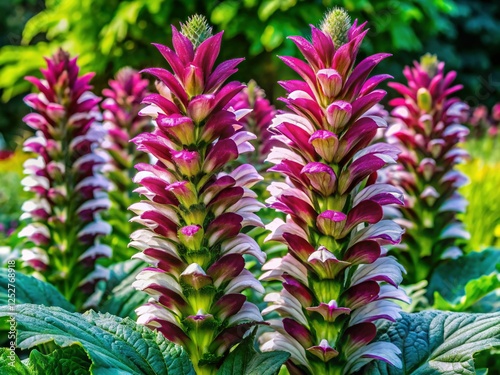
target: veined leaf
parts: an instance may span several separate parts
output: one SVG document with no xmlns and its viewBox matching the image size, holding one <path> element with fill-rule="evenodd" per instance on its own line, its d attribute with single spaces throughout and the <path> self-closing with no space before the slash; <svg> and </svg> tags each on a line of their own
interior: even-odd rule
<svg viewBox="0 0 500 375">
<path fill-rule="evenodd" d="M 159 374 L 196 375 L 187 355 L 182 348 L 168 341 L 160 334 L 140 325 L 127 318 L 123 319 L 109 314 L 102 314 L 91 311 L 84 314 L 70 313 L 58 307 L 47 307 L 28 304 L 16 306 L 16 314 L 18 347 L 22 349 L 29 349 L 41 344 L 54 341 L 57 346 L 67 347 L 76 343 L 82 346 L 92 361 L 92 375 Z M 7 306 L 0 306 L 0 320 L 11 315 Z"/>
<path fill-rule="evenodd" d="M 431 311 L 425 311 L 420 313 L 408 314 L 402 314 L 402 318 L 394 323 L 387 323 L 380 329 L 379 340 L 393 342 L 402 352 L 403 369 L 398 369 L 381 361 L 371 363 L 364 374 L 373 375 L 401 375 L 405 374 L 420 375 L 475 375 L 473 355 L 478 352 L 495 347 L 500 347 L 500 313 L 486 314 L 474 314 Z"/>
<path fill-rule="evenodd" d="M 31 276 L 25 275 L 19 272 L 15 272 L 15 282 L 10 282 L 14 279 L 9 280 L 9 274 L 7 268 L 0 268 L 0 305 L 4 306 L 8 305 L 9 293 L 15 294 L 15 304 L 24 304 L 28 303 L 40 305 L 60 307 L 71 312 L 75 311 L 74 306 L 68 301 L 64 297 L 55 287 L 48 283 Z"/>
<path fill-rule="evenodd" d="M 59 348 L 50 353 L 45 355 L 36 350 L 31 351 L 29 359 L 22 361 L 13 353 L 8 348 L 0 348 L 0 373 L 7 375 L 22 375 L 39 374 L 62 375 L 86 375 L 90 373 L 91 362 L 83 348 L 77 345 L 74 345 L 63 348 Z"/>
<path fill-rule="evenodd" d="M 492 306 L 488 307 L 487 303 L 482 306 L 473 306 L 480 300 L 500 287 L 500 274 L 497 267 L 500 265 L 500 250 L 496 249 L 487 249 L 481 252 L 473 252 L 463 257 L 445 262 L 436 268 L 431 278 L 428 289 L 427 295 L 428 299 L 434 297 L 434 307 L 442 310 L 461 311 L 465 311 L 472 308 L 478 312 L 492 312 L 497 310 Z"/>
<path fill-rule="evenodd" d="M 278 374 L 280 368 L 286 361 L 290 357 L 290 353 L 282 351 L 277 351 L 261 353 L 257 352 L 254 348 L 254 342 L 255 336 L 253 333 L 243 340 L 234 351 L 231 352 L 218 370 L 217 375 L 273 375 Z"/>
</svg>

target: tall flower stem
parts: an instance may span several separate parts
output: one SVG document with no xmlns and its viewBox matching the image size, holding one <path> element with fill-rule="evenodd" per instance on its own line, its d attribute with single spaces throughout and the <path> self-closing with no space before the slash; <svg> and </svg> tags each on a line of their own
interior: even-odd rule
<svg viewBox="0 0 500 375">
<path fill-rule="evenodd" d="M 393 123 L 387 133 L 388 141 L 398 147 L 401 151 L 399 166 L 390 167 L 387 174 L 389 182 L 403 189 L 405 194 L 405 205 L 398 210 L 399 222 L 406 228 L 401 247 L 394 252 L 408 273 L 404 281 L 410 284 L 429 279 L 432 271 L 443 258 L 460 256 L 461 251 L 457 244 L 457 239 L 468 239 L 469 235 L 465 230 L 463 225 L 457 218 L 457 213 L 465 211 L 467 202 L 456 190 L 468 180 L 464 175 L 456 170 L 454 166 L 468 156 L 465 150 L 460 149 L 457 145 L 469 132 L 467 128 L 459 123 L 468 107 L 458 99 L 449 96 L 461 89 L 462 85 L 452 85 L 456 75 L 454 71 L 444 74 L 444 63 L 438 62 L 435 56 L 425 55 L 419 63 L 415 62 L 413 68 L 405 67 L 404 74 L 408 81 L 408 87 L 398 83 L 388 84 L 403 96 L 389 102 L 394 108 L 391 113 Z"/>
<path fill-rule="evenodd" d="M 104 270 L 95 264 L 96 258 L 111 256 L 111 249 L 99 243 L 98 238 L 110 232 L 110 226 L 99 218 L 98 212 L 110 206 L 105 192 L 109 182 L 98 172 L 105 160 L 95 152 L 99 141 L 106 133 L 98 121 L 100 117 L 97 105 L 100 99 L 90 92 L 90 83 L 93 73 L 78 77 L 79 70 L 75 59 L 70 59 L 66 52 L 59 50 L 51 59 L 47 59 L 47 69 L 41 69 L 44 79 L 25 77 L 28 81 L 35 85 L 40 93 L 25 96 L 25 103 L 36 111 L 23 118 L 27 125 L 36 130 L 36 135 L 24 142 L 24 150 L 37 154 L 36 158 L 27 160 L 24 165 L 27 176 L 22 182 L 26 190 L 33 192 L 34 197 L 23 205 L 24 213 L 21 218 L 30 222 L 18 235 L 27 238 L 26 247 L 22 253 L 23 260 L 44 278 L 58 288 L 69 301 L 79 308 L 83 306 L 95 283 L 107 276 Z"/>
<path fill-rule="evenodd" d="M 129 207 L 137 216 L 131 220 L 145 226 L 132 234 L 130 246 L 141 251 L 133 257 L 142 259 L 151 265 L 138 274 L 134 287 L 150 294 L 151 298 L 147 304 L 137 309 L 138 322 L 159 330 L 171 341 L 183 346 L 189 354 L 197 374 L 214 374 L 230 348 L 239 342 L 251 326 L 262 320 L 259 309 L 247 301 L 242 291 L 250 287 L 264 293 L 261 285 L 245 267 L 244 254 L 253 255 L 260 263 L 266 259 L 255 241 L 241 231 L 244 227 L 263 226 L 255 212 L 262 207 L 250 187 L 262 179 L 253 166 L 244 164 L 229 173 L 221 172 L 227 164 L 237 159 L 240 154 L 254 149 L 248 141 L 256 137 L 252 134 L 242 130 L 238 120 L 249 111 L 242 109 L 235 111 L 226 109 L 228 102 L 245 87 L 238 82 L 223 83 L 234 73 L 242 59 L 228 60 L 213 68 L 221 46 L 222 33 L 212 35 L 204 17 L 194 16 L 179 31 L 173 26 L 173 50 L 163 45 L 155 45 L 168 62 L 173 72 L 158 67 L 144 70 L 156 77 L 159 94 L 151 94 L 143 100 L 148 106 L 141 113 L 152 117 L 158 126 L 155 130 L 138 135 L 134 140 L 139 149 L 155 157 L 157 161 L 153 165 L 140 162 L 135 180 L 140 186 L 137 191 L 147 199 Z"/>
<path fill-rule="evenodd" d="M 281 318 L 270 322 L 277 332 L 262 335 L 262 350 L 285 350 L 292 354 L 287 366 L 291 374 L 353 374 L 375 358 L 397 366 L 401 365 L 397 348 L 391 343 L 374 341 L 377 329 L 374 322 L 381 319 L 395 320 L 399 315 L 400 308 L 393 300 L 408 301 L 404 292 L 398 288 L 403 270 L 394 257 L 386 255 L 385 244 L 398 244 L 403 230 L 392 221 L 382 220 L 382 205 L 401 203 L 402 193 L 390 185 L 377 183 L 377 171 L 396 160 L 398 149 L 382 143 L 369 146 L 378 129 L 387 125 L 383 119 L 367 112 L 385 96 L 386 92 L 375 87 L 390 76 L 383 74 L 367 78 L 373 68 L 388 55 L 383 53 L 368 57 L 355 66 L 355 59 L 360 45 L 367 32 L 356 20 L 351 27 L 349 15 L 342 9 L 335 9 L 327 14 L 320 30 L 312 26 L 312 43 L 301 37 L 291 37 L 308 63 L 293 57 L 280 57 L 284 62 L 299 74 L 302 80 L 280 82 L 288 93 L 284 100 L 289 110 L 276 116 L 271 128 L 285 147 L 274 147 L 267 159 L 276 165 L 270 171 L 280 172 L 287 178 L 286 183 L 273 183 L 269 188 L 272 196 L 268 201 L 271 207 L 287 215 L 286 221 L 276 220 L 267 226 L 271 231 L 268 239 L 287 244 L 288 254 L 279 259 L 273 259 L 264 265 L 263 280 L 280 280 L 284 286 L 281 292 L 268 294 L 265 299 L 270 304 L 262 314 L 277 312 Z"/>
</svg>

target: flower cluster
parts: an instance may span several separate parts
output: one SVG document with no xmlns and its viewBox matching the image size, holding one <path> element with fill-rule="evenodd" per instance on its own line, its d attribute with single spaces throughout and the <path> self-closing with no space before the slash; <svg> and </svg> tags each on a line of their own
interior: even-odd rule
<svg viewBox="0 0 500 375">
<path fill-rule="evenodd" d="M 110 245 L 114 249 L 113 256 L 115 261 L 128 259 L 136 252 L 126 249 L 129 241 L 129 234 L 139 227 L 128 221 L 133 216 L 127 209 L 132 204 L 139 201 L 139 196 L 132 191 L 138 186 L 131 181 L 135 173 L 135 165 L 139 162 L 144 162 L 148 160 L 147 155 L 142 152 L 136 150 L 135 145 L 129 140 L 145 131 L 150 130 L 151 124 L 149 119 L 138 114 L 142 106 L 141 102 L 147 95 L 148 80 L 142 79 L 138 71 L 127 67 L 118 71 L 114 80 L 110 80 L 108 88 L 104 89 L 102 93 L 105 98 L 101 105 L 103 111 L 104 127 L 108 133 L 102 145 L 111 159 L 106 165 L 103 171 L 112 184 L 109 195 L 112 204 L 110 209 L 107 213 L 106 218 L 113 228 L 113 234 Z"/>
<path fill-rule="evenodd" d="M 360 45 L 367 32 L 356 20 L 351 27 L 349 16 L 342 9 L 334 9 L 326 16 L 320 29 L 312 27 L 312 43 L 301 37 L 291 37 L 308 62 L 292 57 L 280 58 L 303 79 L 281 82 L 287 93 L 287 98 L 283 99 L 290 111 L 276 116 L 271 128 L 286 147 L 274 147 L 267 160 L 277 165 L 270 169 L 282 173 L 287 179 L 286 183 L 273 183 L 270 187 L 270 206 L 287 214 L 286 221 L 276 219 L 268 227 L 272 232 L 268 239 L 287 244 L 288 252 L 284 257 L 270 260 L 263 268 L 262 280 L 281 280 L 283 287 L 280 293 L 270 293 L 264 299 L 271 304 L 263 311 L 263 315 L 277 312 L 282 318 L 269 321 L 277 331 L 262 336 L 262 350 L 285 350 L 292 354 L 287 366 L 291 374 L 352 374 L 375 358 L 397 366 L 401 364 L 396 347 L 390 343 L 373 341 L 376 335 L 376 321 L 382 319 L 395 320 L 399 315 L 400 307 L 394 300 L 408 301 L 407 295 L 397 286 L 402 280 L 403 269 L 393 256 L 387 256 L 383 245 L 399 243 L 402 232 L 402 228 L 392 221 L 382 220 L 382 206 L 402 203 L 402 193 L 391 185 L 377 183 L 377 171 L 397 159 L 398 149 L 383 143 L 369 145 L 379 128 L 386 126 L 384 119 L 366 112 L 385 96 L 386 92 L 375 87 L 390 76 L 385 74 L 368 77 L 373 68 L 389 54 L 382 53 L 368 57 L 355 66 L 355 59 Z"/>
<path fill-rule="evenodd" d="M 484 138 L 485 136 L 492 137 L 496 137 L 499 131 L 498 131 L 500 124 L 500 103 L 498 103 L 493 106 L 491 110 L 491 114 L 488 113 L 488 108 L 484 105 L 479 105 L 471 110 L 470 114 L 464 119 L 464 123 L 469 124 L 471 133 L 469 138 L 480 139 Z"/>
<path fill-rule="evenodd" d="M 99 98 L 89 91 L 92 73 L 80 76 L 76 58 L 71 59 L 66 52 L 59 50 L 51 59 L 47 59 L 47 69 L 41 69 L 44 79 L 26 77 L 28 81 L 35 85 L 39 92 L 27 95 L 24 100 L 35 111 L 24 117 L 25 123 L 37 132 L 35 136 L 24 141 L 24 150 L 39 155 L 35 158 L 29 159 L 24 164 L 26 176 L 22 182 L 26 190 L 34 193 L 34 198 L 25 202 L 21 219 L 30 221 L 18 235 L 27 238 L 29 246 L 21 252 L 23 260 L 59 289 L 65 297 L 79 307 L 83 305 L 98 280 L 106 277 L 104 270 L 94 264 L 98 257 L 110 257 L 112 249 L 98 242 L 98 238 L 111 232 L 109 224 L 100 220 L 98 212 L 109 207 L 109 200 L 104 192 L 108 187 L 108 181 L 98 172 L 105 160 L 95 152 L 99 141 L 104 137 L 105 132 L 99 120 L 101 116 L 98 108 Z"/>
<path fill-rule="evenodd" d="M 408 272 L 406 281 L 411 284 L 423 280 L 428 280 L 431 272 L 442 258 L 460 255 L 460 250 L 456 245 L 457 238 L 468 238 L 468 234 L 456 214 L 465 210 L 467 202 L 457 191 L 468 179 L 453 167 L 469 155 L 466 151 L 456 146 L 470 131 L 459 122 L 468 106 L 450 95 L 461 89 L 462 85 L 452 85 L 456 75 L 454 71 L 444 74 L 444 62 L 438 62 L 435 56 L 425 55 L 420 64 L 415 62 L 413 68 L 405 67 L 404 74 L 408 81 L 408 86 L 397 83 L 388 84 L 403 96 L 392 100 L 389 104 L 395 107 L 392 111 L 393 123 L 387 132 L 388 141 L 398 147 L 402 152 L 397 166 L 390 168 L 387 175 L 389 182 L 402 188 L 405 194 L 405 206 L 400 209 L 400 222 L 406 229 L 401 250 L 396 253 Z"/>
<path fill-rule="evenodd" d="M 163 45 L 155 44 L 174 72 L 159 68 L 152 68 L 143 70 L 158 78 L 159 94 L 152 94 L 143 99 L 148 105 L 141 113 L 150 115 L 156 122 L 157 128 L 133 138 L 139 149 L 157 158 L 156 164 L 139 163 L 135 181 L 142 186 L 136 190 L 147 199 L 129 207 L 137 216 L 132 220 L 146 227 L 133 233 L 130 246 L 142 251 L 135 256 L 151 265 L 139 273 L 133 286 L 146 292 L 152 297 L 147 304 L 137 309 L 138 322 L 159 330 L 171 341 L 183 346 L 190 356 L 197 374 L 214 374 L 223 357 L 233 345 L 239 342 L 251 326 L 263 319 L 256 306 L 248 302 L 241 292 L 250 287 L 263 293 L 263 287 L 245 267 L 244 254 L 252 255 L 261 263 L 266 258 L 255 241 L 240 231 L 247 226 L 263 226 L 256 213 L 261 207 L 250 187 L 262 179 L 253 166 L 245 164 L 228 173 L 221 172 L 225 165 L 237 159 L 240 154 L 255 150 L 248 141 L 256 138 L 253 134 L 241 130 L 242 125 L 238 121 L 248 110 L 233 111 L 225 109 L 228 103 L 244 86 L 238 82 L 223 83 L 234 73 L 242 59 L 227 60 L 214 68 L 214 63 L 220 51 L 222 32 L 212 36 L 204 18 L 195 15 L 179 31 L 173 26 L 173 50 Z"/>
<path fill-rule="evenodd" d="M 256 82 L 251 80 L 246 88 L 239 93 L 229 102 L 228 106 L 232 107 L 236 110 L 247 109 L 253 109 L 239 121 L 244 125 L 244 129 L 251 132 L 257 136 L 258 142 L 258 146 L 255 152 L 249 158 L 249 162 L 254 165 L 261 164 L 270 151 L 273 146 L 279 143 L 272 139 L 272 134 L 268 129 L 276 113 L 275 109 L 265 97 L 264 90 L 257 86 Z"/>
</svg>

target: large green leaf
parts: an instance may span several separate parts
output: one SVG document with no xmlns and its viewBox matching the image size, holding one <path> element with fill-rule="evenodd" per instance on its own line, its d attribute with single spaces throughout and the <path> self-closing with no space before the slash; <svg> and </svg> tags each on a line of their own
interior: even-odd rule
<svg viewBox="0 0 500 375">
<path fill-rule="evenodd" d="M 282 351 L 278 351 L 261 353 L 256 351 L 254 347 L 254 343 L 255 335 L 250 335 L 242 341 L 235 350 L 231 352 L 218 370 L 217 375 L 274 375 L 278 373 L 281 367 L 286 361 L 290 357 L 290 353 Z"/>
<path fill-rule="evenodd" d="M 492 304 L 486 299 L 484 304 L 481 300 L 500 287 L 500 274 L 497 269 L 500 265 L 500 250 L 496 249 L 487 249 L 481 252 L 473 252 L 465 256 L 454 260 L 450 260 L 437 267 L 430 281 L 427 294 L 428 298 L 434 297 L 434 307 L 441 310 L 461 311 L 472 310 L 479 312 L 493 312 L 498 310 L 498 305 Z"/>
<path fill-rule="evenodd" d="M 381 361 L 372 362 L 367 368 L 365 375 L 401 375 L 405 374 L 420 375 L 475 375 L 475 370 L 473 357 L 475 353 L 495 347 L 500 347 L 500 313 L 486 314 L 474 314 L 431 311 L 425 311 L 420 313 L 408 314 L 402 314 L 402 318 L 394 323 L 389 323 L 381 327 L 379 341 L 392 341 L 402 352 L 403 369 L 398 369 Z"/>
<path fill-rule="evenodd" d="M 45 355 L 35 349 L 30 354 L 30 358 L 21 362 L 16 355 L 11 353 L 10 349 L 4 348 L 0 348 L 0 372 L 4 375 L 22 375 L 39 374 L 62 375 L 87 375 L 90 371 L 91 362 L 83 348 L 77 345 L 73 345 L 63 348 L 58 348 L 49 354 Z"/>
<path fill-rule="evenodd" d="M 84 314 L 70 313 L 60 308 L 26 304 L 16 306 L 16 316 L 18 336 L 18 347 L 22 349 L 28 349 L 44 343 L 53 342 L 60 347 L 66 347 L 77 343 L 83 347 L 92 361 L 92 373 L 96 375 L 155 374 L 195 375 L 193 368 L 186 354 L 182 348 L 166 340 L 162 335 L 137 324 L 128 318 L 123 319 L 109 314 L 103 314 L 90 311 Z M 8 307 L 2 306 L 0 310 L 0 320 L 10 316 Z"/>
<path fill-rule="evenodd" d="M 57 306 L 62 308 L 71 312 L 75 311 L 74 306 L 68 301 L 64 297 L 55 287 L 48 283 L 40 280 L 34 277 L 25 275 L 19 272 L 15 272 L 15 279 L 12 275 L 6 268 L 0 268 L 0 305 L 8 305 L 9 301 L 9 293 L 15 295 L 15 304 L 23 304 L 28 303 L 49 306 Z"/>
</svg>

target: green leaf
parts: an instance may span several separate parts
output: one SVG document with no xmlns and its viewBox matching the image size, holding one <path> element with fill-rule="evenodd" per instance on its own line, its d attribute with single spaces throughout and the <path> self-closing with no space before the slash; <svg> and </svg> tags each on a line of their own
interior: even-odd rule
<svg viewBox="0 0 500 375">
<path fill-rule="evenodd" d="M 478 312 L 491 312 L 496 311 L 495 305 L 489 305 L 486 303 L 478 306 L 478 302 L 489 294 L 500 288 L 500 274 L 497 268 L 500 263 L 500 250 L 496 249 L 488 249 L 481 252 L 472 252 L 465 256 L 454 260 L 450 260 L 438 266 L 431 277 L 427 293 L 428 298 L 434 296 L 434 307 L 441 310 L 462 311 L 473 309 Z"/>
<path fill-rule="evenodd" d="M 241 342 L 236 349 L 231 352 L 218 370 L 217 375 L 274 375 L 278 373 L 281 367 L 286 361 L 290 357 L 290 353 L 279 351 L 260 353 L 255 350 L 254 345 L 255 334 L 250 335 Z"/>
<path fill-rule="evenodd" d="M 166 340 L 164 336 L 139 325 L 127 318 L 123 319 L 109 314 L 102 314 L 91 311 L 84 314 L 70 313 L 60 308 L 54 307 L 46 307 L 27 304 L 16 306 L 16 314 L 18 347 L 22 349 L 29 349 L 41 344 L 52 342 L 61 347 L 67 347 L 77 343 L 82 346 L 92 361 L 92 375 L 159 374 L 196 375 L 187 355 L 182 348 Z M 0 319 L 9 317 L 10 313 L 7 306 L 0 306 Z"/>
<path fill-rule="evenodd" d="M 19 375 L 40 374 L 63 375 L 71 374 L 72 375 L 87 375 L 90 371 L 91 362 L 83 348 L 77 345 L 74 345 L 63 348 L 59 348 L 46 355 L 42 354 L 36 349 L 31 352 L 29 359 L 25 360 L 21 362 L 17 356 L 7 348 L 0 348 L 0 373 L 7 375 Z"/>
<path fill-rule="evenodd" d="M 48 283 L 40 280 L 34 277 L 25 275 L 19 272 L 15 272 L 15 278 L 13 278 L 6 268 L 0 269 L 0 305 L 9 305 L 9 293 L 15 296 L 14 300 L 15 304 L 23 304 L 28 303 L 40 305 L 60 307 L 71 312 L 75 311 L 74 306 L 68 301 L 64 297 L 55 287 Z"/>
<path fill-rule="evenodd" d="M 387 323 L 379 331 L 379 340 L 391 342 L 402 350 L 403 369 L 398 369 L 381 361 L 374 362 L 367 366 L 367 371 L 363 374 L 374 375 L 401 375 L 405 374 L 420 375 L 475 375 L 473 354 L 494 347 L 500 347 L 500 313 L 488 314 L 473 314 L 431 311 L 425 311 L 420 313 L 408 314 L 402 314 L 402 318 L 394 323 Z"/>
<path fill-rule="evenodd" d="M 135 280 L 136 276 L 144 267 L 144 262 L 136 260 L 130 260 L 115 264 L 110 267 L 110 278 L 106 286 L 102 302 L 99 305 L 99 311 L 109 313 L 121 317 L 129 317 L 135 320 L 137 317 L 134 310 L 145 303 L 149 297 L 146 293 L 139 291 L 132 287 L 132 284 Z"/>
</svg>

